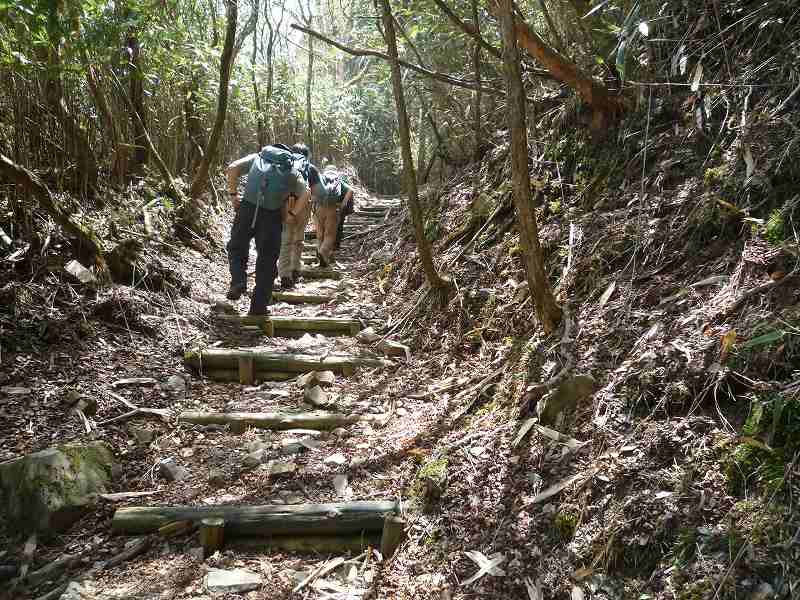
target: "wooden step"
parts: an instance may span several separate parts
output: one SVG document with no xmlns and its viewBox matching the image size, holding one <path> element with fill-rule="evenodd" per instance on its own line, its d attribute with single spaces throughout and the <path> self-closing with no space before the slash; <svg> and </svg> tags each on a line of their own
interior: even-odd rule
<svg viewBox="0 0 800 600">
<path fill-rule="evenodd" d="M 381 359 L 339 354 L 323 356 L 318 355 L 275 352 L 256 348 L 240 349 L 212 348 L 201 349 L 195 348 L 185 353 L 184 358 L 185 364 L 198 370 L 207 376 L 219 380 L 230 381 L 241 380 L 241 373 L 245 370 L 249 371 L 248 379 L 265 379 L 266 375 L 309 372 L 316 370 L 330 370 L 350 376 L 357 367 L 380 368 L 390 363 Z"/>
<path fill-rule="evenodd" d="M 300 413 L 290 413 L 268 412 L 261 413 L 184 411 L 177 416 L 179 422 L 201 425 L 225 425 L 230 426 L 231 430 L 240 433 L 246 431 L 247 427 L 283 431 L 297 429 L 327 431 L 361 422 L 380 422 L 385 421 L 387 415 L 361 414 L 344 414 L 320 411 Z"/>
<path fill-rule="evenodd" d="M 273 292 L 272 296 L 274 301 L 279 302 L 283 302 L 291 304 L 324 304 L 332 301 L 333 297 L 329 295 L 320 295 L 291 292 Z"/>
<path fill-rule="evenodd" d="M 341 271 L 336 271 L 332 269 L 318 268 L 312 268 L 302 267 L 300 273 L 302 278 L 311 279 L 341 279 L 342 275 Z"/>
<path fill-rule="evenodd" d="M 361 324 L 358 320 L 353 319 L 330 317 L 310 317 L 278 316 L 250 316 L 228 315 L 217 315 L 217 319 L 228 322 L 237 323 L 241 326 L 253 325 L 262 329 L 268 335 L 281 336 L 298 332 L 317 333 L 336 335 L 355 335 L 362 329 Z"/>
<path fill-rule="evenodd" d="M 327 504 L 239 506 L 231 505 L 155 507 L 140 506 L 120 508 L 114 514 L 111 525 L 113 532 L 127 534 L 144 534 L 154 532 L 165 525 L 178 521 L 189 521 L 197 523 L 204 519 L 213 517 L 225 519 L 225 536 L 315 535 L 329 535 L 382 530 L 385 516 L 399 512 L 396 501 L 361 501 L 355 502 Z"/>
</svg>

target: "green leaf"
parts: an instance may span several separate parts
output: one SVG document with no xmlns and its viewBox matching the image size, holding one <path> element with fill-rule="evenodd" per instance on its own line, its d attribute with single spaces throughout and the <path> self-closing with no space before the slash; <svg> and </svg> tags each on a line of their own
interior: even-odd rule
<svg viewBox="0 0 800 600">
<path fill-rule="evenodd" d="M 783 339 L 785 332 L 780 330 L 774 330 L 750 340 L 741 346 L 742 349 L 745 349 L 772 344 Z"/>
</svg>

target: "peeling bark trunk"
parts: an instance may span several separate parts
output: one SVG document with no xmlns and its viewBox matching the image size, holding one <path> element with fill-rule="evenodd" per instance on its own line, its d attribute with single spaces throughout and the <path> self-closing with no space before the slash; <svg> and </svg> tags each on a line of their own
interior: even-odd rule
<svg viewBox="0 0 800 600">
<path fill-rule="evenodd" d="M 422 211 L 419 202 L 416 178 L 410 143 L 409 124 L 402 84 L 402 75 L 400 69 L 393 18 L 388 0 L 381 0 L 382 16 L 390 61 L 393 92 L 397 109 L 398 125 L 409 206 L 413 222 L 419 255 L 428 282 L 433 289 L 444 289 L 449 287 L 450 282 L 438 273 L 432 259 L 430 244 L 425 235 Z"/>
<path fill-rule="evenodd" d="M 200 225 L 200 198 L 208 186 L 210 167 L 216 156 L 218 146 L 221 139 L 226 117 L 230 76 L 232 66 L 234 45 L 238 13 L 237 0 L 227 0 L 227 26 L 220 67 L 220 76 L 216 116 L 214 126 L 204 154 L 191 185 L 189 193 L 189 198 L 182 208 L 181 225 L 199 233 L 203 229 Z"/>
<path fill-rule="evenodd" d="M 512 177 L 513 195 L 528 284 L 535 306 L 537 317 L 547 335 L 553 332 L 558 325 L 562 312 L 556 303 L 544 269 L 544 263 L 538 238 L 538 231 L 530 185 L 530 176 L 528 168 L 528 150 L 525 94 L 522 82 L 513 12 L 513 0 L 501 0 L 500 19 L 502 26 L 504 57 L 508 94 L 508 123 L 511 130 Z"/>
</svg>

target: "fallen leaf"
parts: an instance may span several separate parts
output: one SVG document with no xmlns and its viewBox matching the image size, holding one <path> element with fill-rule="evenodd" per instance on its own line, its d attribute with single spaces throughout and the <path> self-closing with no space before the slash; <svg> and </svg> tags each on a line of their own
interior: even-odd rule
<svg viewBox="0 0 800 600">
<path fill-rule="evenodd" d="M 473 551 L 466 551 L 465 555 L 471 559 L 480 568 L 475 574 L 460 585 L 465 586 L 476 581 L 486 574 L 497 577 L 501 576 L 505 576 L 505 571 L 498 566 L 505 561 L 505 555 L 499 552 L 493 554 L 488 557 L 481 552 L 472 550 Z"/>
</svg>

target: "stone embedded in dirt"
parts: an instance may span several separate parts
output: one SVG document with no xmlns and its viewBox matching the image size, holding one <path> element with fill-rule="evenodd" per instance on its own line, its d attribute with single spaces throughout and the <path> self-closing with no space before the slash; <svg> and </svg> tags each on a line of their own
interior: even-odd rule
<svg viewBox="0 0 800 600">
<path fill-rule="evenodd" d="M 260 575 L 243 569 L 224 570 L 218 569 L 210 569 L 205 579 L 204 585 L 209 592 L 216 593 L 242 593 L 258 589 L 262 584 L 262 579 Z"/>
<path fill-rule="evenodd" d="M 204 558 L 204 551 L 202 547 L 194 547 L 189 549 L 187 553 L 189 557 L 198 562 L 203 562 Z"/>
<path fill-rule="evenodd" d="M 267 442 L 263 440 L 256 440 L 247 444 L 247 449 L 249 453 L 254 453 L 260 451 L 266 450 L 271 448 L 271 443 Z"/>
<path fill-rule="evenodd" d="M 113 597 L 97 591 L 95 583 L 91 580 L 85 580 L 80 582 L 76 581 L 69 582 L 66 589 L 58 600 L 112 600 Z"/>
<path fill-rule="evenodd" d="M 138 444 L 147 446 L 155 439 L 155 430 L 145 427 L 130 426 L 128 429 L 129 434 L 133 436 Z"/>
<path fill-rule="evenodd" d="M 235 307 L 231 304 L 227 302 L 221 301 L 217 301 L 212 305 L 211 309 L 213 313 L 218 314 L 227 314 L 234 315 L 239 314 Z"/>
<path fill-rule="evenodd" d="M 315 384 L 315 386 L 306 388 L 304 392 L 304 400 L 316 407 L 324 407 L 328 405 L 330 401 L 327 393 L 319 386 Z"/>
<path fill-rule="evenodd" d="M 290 429 L 285 431 L 285 433 L 290 435 L 307 437 L 325 439 L 327 432 L 317 430 L 303 429 Z"/>
<path fill-rule="evenodd" d="M 336 453 L 331 455 L 324 459 L 324 464 L 330 464 L 341 465 L 346 464 L 347 460 L 343 453 Z"/>
<path fill-rule="evenodd" d="M 392 340 L 387 339 L 381 341 L 376 348 L 388 356 L 405 356 L 407 360 L 411 360 L 411 352 L 408 346 Z"/>
<path fill-rule="evenodd" d="M 281 453 L 287 455 L 302 453 L 305 449 L 304 445 L 300 443 L 297 439 L 290 438 L 281 441 Z"/>
<path fill-rule="evenodd" d="M 398 407 L 396 410 L 396 414 L 399 416 L 405 416 L 408 412 L 408 410 L 402 407 Z"/>
<path fill-rule="evenodd" d="M 105 493 L 112 478 L 113 455 L 110 447 L 101 441 L 88 444 L 67 444 L 51 448 L 0 464 L 0 484 L 8 526 L 13 532 L 27 533 L 33 531 L 52 533 L 62 531 L 70 526 L 92 508 L 99 493 Z"/>
<path fill-rule="evenodd" d="M 568 412 L 575 409 L 579 403 L 592 395 L 596 389 L 596 381 L 591 375 L 585 374 L 569 376 L 558 385 L 556 389 L 537 402 L 537 412 L 541 424 L 547 426 L 555 426 L 559 413 Z"/>
<path fill-rule="evenodd" d="M 227 479 L 225 473 L 222 469 L 216 468 L 212 468 L 209 472 L 208 479 L 208 483 L 213 486 L 218 487 L 225 485 Z"/>
<path fill-rule="evenodd" d="M 177 396 L 184 395 L 186 391 L 186 382 L 184 378 L 179 375 L 172 375 L 161 385 L 164 390 Z"/>
<path fill-rule="evenodd" d="M 382 337 L 376 333 L 373 327 L 367 327 L 359 332 L 356 336 L 357 341 L 367 344 L 373 343 L 379 340 Z"/>
<path fill-rule="evenodd" d="M 293 462 L 283 462 L 271 460 L 265 466 L 270 475 L 279 475 L 290 474 L 296 471 L 296 464 Z"/>
<path fill-rule="evenodd" d="M 265 449 L 258 449 L 246 455 L 243 461 L 244 467 L 251 469 L 256 467 L 261 464 L 264 460 L 265 456 Z"/>
<path fill-rule="evenodd" d="M 181 481 L 185 479 L 189 476 L 189 472 L 183 467 L 177 464 L 173 458 L 171 457 L 159 461 L 159 471 L 162 476 L 169 481 Z"/>
<path fill-rule="evenodd" d="M 27 387 L 9 386 L 5 386 L 0 388 L 0 392 L 10 396 L 18 396 L 27 395 L 31 394 L 33 390 Z"/>
<path fill-rule="evenodd" d="M 300 386 L 305 387 L 313 385 L 318 385 L 325 387 L 335 384 L 335 372 L 327 370 L 329 371 L 312 371 L 297 378 L 297 382 Z"/>
<path fill-rule="evenodd" d="M 336 437 L 347 437 L 349 434 L 348 430 L 342 427 L 339 427 L 332 430 L 330 433 Z"/>
</svg>

